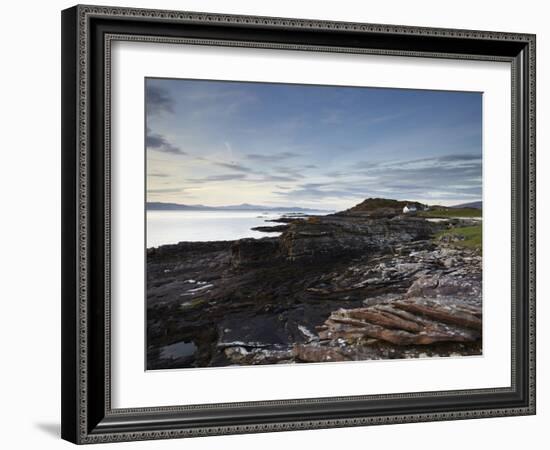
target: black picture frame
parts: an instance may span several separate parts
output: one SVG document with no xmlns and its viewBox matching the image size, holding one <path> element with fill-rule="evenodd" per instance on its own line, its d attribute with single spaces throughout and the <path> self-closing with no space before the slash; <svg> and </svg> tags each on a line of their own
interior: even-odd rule
<svg viewBox="0 0 550 450">
<path fill-rule="evenodd" d="M 77 444 L 244 433 L 535 414 L 535 35 L 524 34 L 277 18 L 227 15 L 79 5 L 62 11 L 62 437 Z M 460 59 L 507 61 L 512 65 L 512 312 L 512 384 L 504 388 L 308 399 L 298 399 L 230 404 L 113 409 L 110 400 L 110 204 L 109 83 L 110 43 L 117 39 L 168 42 L 186 41 L 202 45 L 217 45 L 340 52 Z"/>
</svg>

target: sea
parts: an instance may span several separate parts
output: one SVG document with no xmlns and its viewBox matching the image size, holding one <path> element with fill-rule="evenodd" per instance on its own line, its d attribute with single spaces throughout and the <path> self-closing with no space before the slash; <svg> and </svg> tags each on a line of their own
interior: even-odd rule
<svg viewBox="0 0 550 450">
<path fill-rule="evenodd" d="M 251 230 L 251 228 L 259 226 L 271 226 L 280 225 L 280 223 L 268 221 L 284 217 L 301 217 L 311 215 L 325 215 L 328 211 L 321 211 L 317 212 L 309 211 L 305 214 L 298 211 L 224 211 L 220 210 L 214 211 L 170 211 L 148 210 L 146 217 L 146 234 L 147 248 L 157 247 L 162 245 L 173 244 L 184 241 L 210 241 L 233 240 L 244 238 L 257 238 L 278 236 L 281 232 L 263 232 Z"/>
</svg>

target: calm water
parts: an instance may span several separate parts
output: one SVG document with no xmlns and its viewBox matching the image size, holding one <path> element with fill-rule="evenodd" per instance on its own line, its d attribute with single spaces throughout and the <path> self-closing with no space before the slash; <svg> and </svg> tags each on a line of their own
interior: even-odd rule
<svg viewBox="0 0 550 450">
<path fill-rule="evenodd" d="M 176 358 L 192 356 L 196 352 L 197 348 L 193 341 L 188 342 L 184 341 L 181 341 L 176 343 L 162 347 L 160 353 L 160 358 L 163 359 L 176 359 Z"/>
<path fill-rule="evenodd" d="M 292 213 L 292 211 L 284 212 L 244 211 L 147 211 L 147 248 L 168 244 L 173 244 L 183 241 L 201 241 L 234 240 L 249 237 L 258 238 L 272 236 L 277 236 L 281 233 L 267 233 L 250 230 L 252 227 L 281 225 L 280 224 L 266 221 L 278 218 Z M 327 214 L 323 212 L 318 215 Z"/>
</svg>

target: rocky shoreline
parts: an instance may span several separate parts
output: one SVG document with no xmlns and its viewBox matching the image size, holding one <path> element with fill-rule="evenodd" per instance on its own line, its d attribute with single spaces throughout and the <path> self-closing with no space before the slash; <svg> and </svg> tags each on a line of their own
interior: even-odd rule
<svg viewBox="0 0 550 450">
<path fill-rule="evenodd" d="M 279 231 L 281 236 L 233 241 L 205 242 L 183 242 L 147 250 L 147 369 L 156 369 L 285 363 L 341 361 L 471 355 L 481 354 L 481 255 L 479 250 L 458 247 L 448 239 L 433 239 L 436 233 L 450 226 L 457 230 L 470 223 L 466 220 L 433 223 L 421 217 L 402 215 L 399 207 L 368 210 L 366 206 L 331 215 L 281 219 L 280 224 L 262 227 L 263 231 Z"/>
</svg>

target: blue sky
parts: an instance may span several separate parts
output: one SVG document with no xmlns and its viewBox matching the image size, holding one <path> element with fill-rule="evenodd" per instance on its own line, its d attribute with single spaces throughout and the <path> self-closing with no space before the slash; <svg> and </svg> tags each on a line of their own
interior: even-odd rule
<svg viewBox="0 0 550 450">
<path fill-rule="evenodd" d="M 147 200 L 193 204 L 218 205 L 250 203 L 272 206 L 298 206 L 328 209 L 346 209 L 370 196 L 421 201 L 430 204 L 457 204 L 481 199 L 482 97 L 480 93 L 236 82 L 160 79 L 146 79 Z"/>
</svg>

